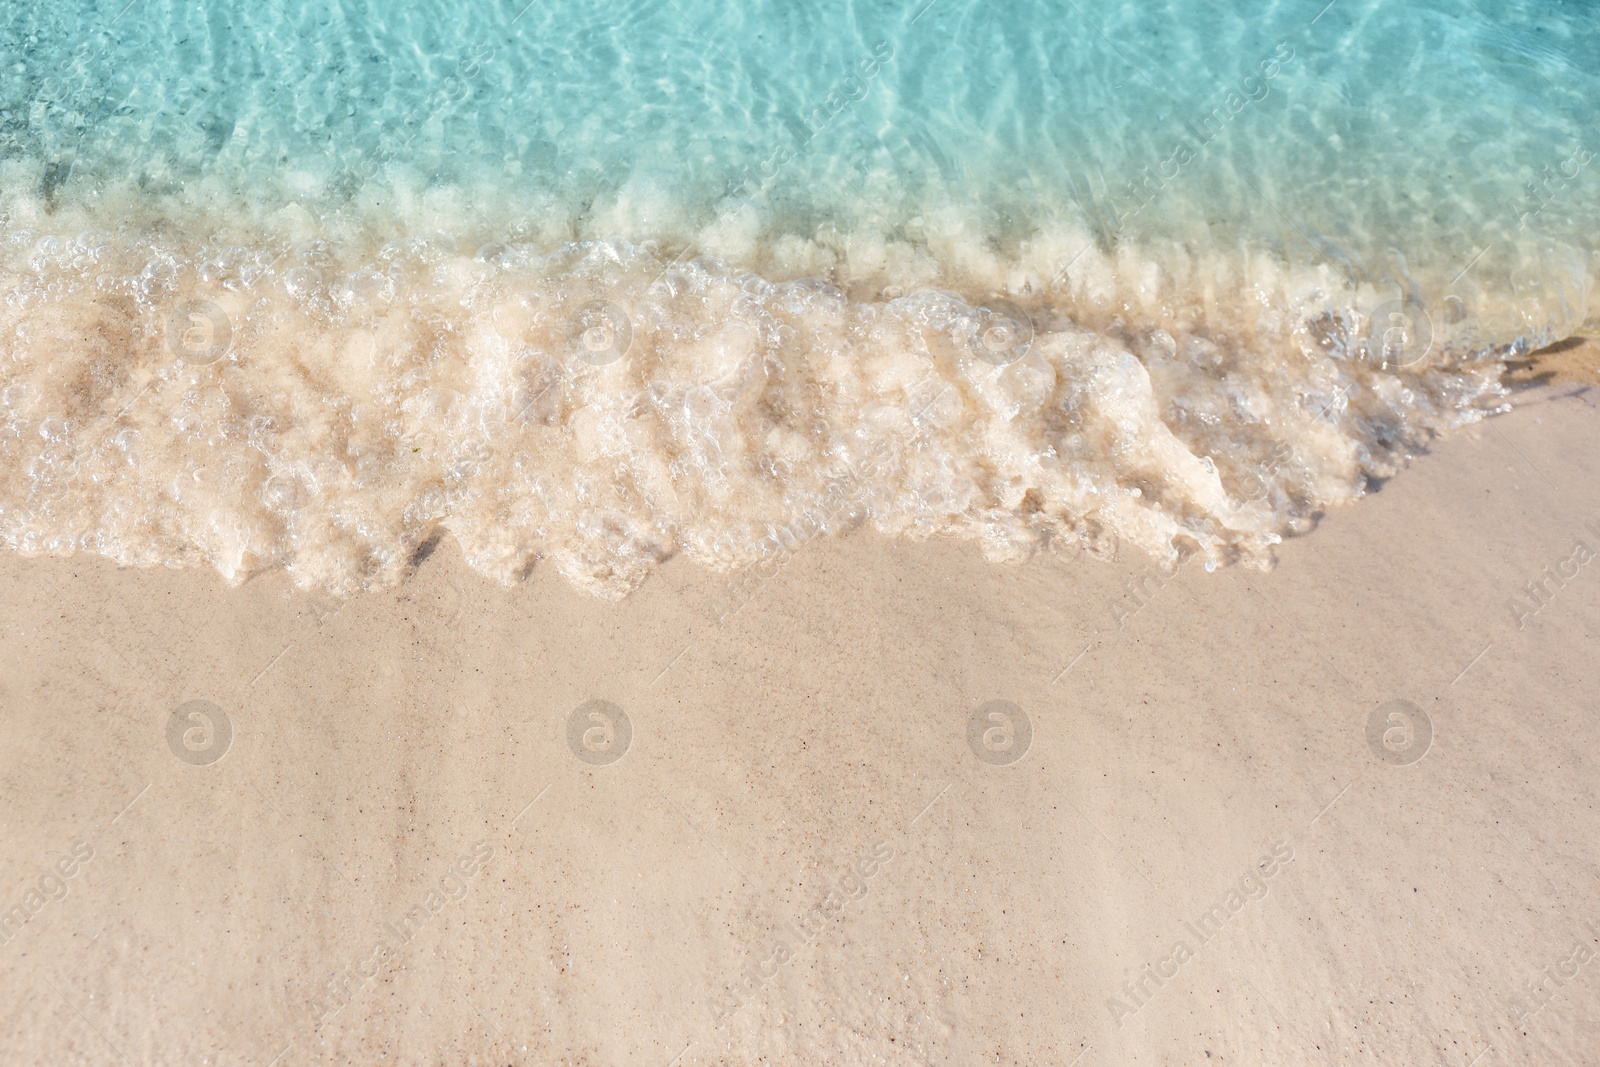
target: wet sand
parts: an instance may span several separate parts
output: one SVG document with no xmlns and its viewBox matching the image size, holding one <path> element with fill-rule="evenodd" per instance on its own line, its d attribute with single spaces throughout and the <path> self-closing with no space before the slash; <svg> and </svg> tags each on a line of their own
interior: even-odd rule
<svg viewBox="0 0 1600 1067">
<path fill-rule="evenodd" d="M 1600 430 L 1591 342 L 1536 359 L 1512 412 L 1450 437 L 1368 497 L 1281 546 L 1276 570 L 1159 571 L 1135 553 L 1110 563 L 1064 554 L 998 567 L 966 543 L 890 543 L 865 534 L 810 544 L 751 586 L 749 599 L 719 621 L 726 582 L 677 559 L 619 605 L 583 597 L 547 567 L 505 590 L 467 571 L 447 538 L 400 588 L 339 604 L 295 593 L 279 574 L 229 590 L 212 571 L 124 571 L 98 558 L 0 559 L 7 627 L 0 678 L 5 727 L 0 838 L 0 1060 L 10 1064 L 843 1064 L 1583 1064 L 1600 1044 L 1596 683 L 1600 683 Z"/>
</svg>

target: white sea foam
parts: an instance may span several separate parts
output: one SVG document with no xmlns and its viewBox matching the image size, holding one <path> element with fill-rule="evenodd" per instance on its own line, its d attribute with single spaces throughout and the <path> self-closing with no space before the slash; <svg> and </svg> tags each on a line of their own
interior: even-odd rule
<svg viewBox="0 0 1600 1067">
<path fill-rule="evenodd" d="M 1352 282 L 1328 263 L 1295 267 L 1273 254 L 1118 243 L 1106 249 L 1080 228 L 1037 231 L 1003 251 L 958 219 L 920 243 L 873 230 L 783 234 L 739 202 L 724 204 L 713 225 L 636 246 L 621 239 L 562 241 L 524 231 L 496 241 L 456 218 L 458 237 L 392 235 L 449 230 L 449 205 L 414 204 L 411 219 L 334 231 L 291 205 L 263 221 L 236 203 L 207 209 L 198 200 L 185 222 L 93 230 L 106 211 L 9 203 L 0 279 L 0 539 L 26 554 L 92 551 L 131 566 L 212 564 L 231 583 L 282 566 L 298 584 L 340 592 L 398 581 L 419 546 L 448 532 L 479 572 L 509 582 L 540 558 L 592 593 L 621 596 L 675 552 L 718 570 L 751 565 L 776 544 L 867 524 L 890 535 L 973 539 L 994 560 L 1079 543 L 1102 553 L 1119 538 L 1164 559 L 1190 548 L 1209 562 L 1269 562 L 1273 544 L 1398 466 L 1433 435 L 1500 405 L 1504 353 L 1551 337 L 1572 315 L 1531 324 L 1527 306 L 1405 303 L 1399 290 Z M 1410 331 L 1383 337 L 1391 314 Z"/>
<path fill-rule="evenodd" d="M 398 580 L 419 546 L 447 531 L 482 572 L 508 581 L 541 556 L 587 589 L 621 594 L 675 551 L 721 569 L 864 521 L 895 535 L 968 537 L 999 559 L 1072 543 L 1265 562 L 1274 545 L 1447 429 L 1502 404 L 1502 356 L 1594 323 L 1599 132 L 1592 120 L 1596 20 L 1524 0 L 1484 13 L 1450 0 L 1347 0 L 1321 13 L 1209 0 L 1109 4 L 1091 23 L 1055 4 L 722 4 L 178 4 L 148 0 L 90 25 L 70 6 L 21 3 L 0 15 L 0 355 L 0 540 L 26 553 L 90 551 L 133 565 L 210 563 L 230 580 L 282 566 L 301 584 L 339 590 Z"/>
</svg>

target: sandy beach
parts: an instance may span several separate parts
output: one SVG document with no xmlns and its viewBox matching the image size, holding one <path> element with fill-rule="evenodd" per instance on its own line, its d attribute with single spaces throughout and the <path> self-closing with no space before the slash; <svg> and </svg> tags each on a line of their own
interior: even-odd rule
<svg viewBox="0 0 1600 1067">
<path fill-rule="evenodd" d="M 1068 0 L 750 0 L 22 3 L 0 9 L 0 1013 L 0 1067 L 1594 1067 L 1600 1063 L 1600 450 L 1600 4 L 1458 0 Z"/>
<path fill-rule="evenodd" d="M 970 543 L 895 543 L 864 533 L 810 543 L 740 587 L 676 558 L 620 604 L 582 596 L 546 566 L 508 590 L 470 572 L 446 537 L 398 589 L 337 601 L 297 594 L 279 573 L 229 589 L 212 570 L 122 570 L 99 558 L 0 558 L 8 626 L 0 691 L 6 714 L 0 1056 L 8 1064 L 638 1064 L 647 1067 L 766 1064 L 1584 1064 L 1600 1042 L 1595 782 L 1600 472 L 1592 344 L 1567 346 L 1521 371 L 1515 410 L 1448 437 L 1366 498 L 1280 546 L 1275 570 L 1157 568 L 1133 551 L 1112 562 L 1048 552 L 1020 565 L 988 565 Z"/>
</svg>

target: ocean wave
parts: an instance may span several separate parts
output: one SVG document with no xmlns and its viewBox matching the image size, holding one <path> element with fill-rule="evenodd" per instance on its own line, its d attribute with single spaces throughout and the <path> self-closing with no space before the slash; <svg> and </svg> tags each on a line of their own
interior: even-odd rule
<svg viewBox="0 0 1600 1067">
<path fill-rule="evenodd" d="M 1458 300 L 1429 303 L 1393 285 L 1357 284 L 1328 263 L 1302 267 L 1270 254 L 1097 244 L 1085 231 L 1041 233 L 1005 254 L 978 240 L 967 248 L 909 246 L 875 233 L 736 242 L 714 232 L 675 247 L 614 239 L 559 242 L 418 236 L 372 245 L 261 237 L 208 242 L 170 233 L 61 235 L 13 223 L 0 263 L 5 357 L 0 366 L 0 541 L 25 554 L 97 553 L 126 566 L 209 564 L 231 583 L 280 567 L 299 585 L 340 593 L 401 581 L 420 546 L 448 533 L 479 573 L 510 583 L 541 559 L 585 591 L 621 597 L 675 553 L 722 572 L 752 565 L 808 539 L 865 525 L 892 536 L 965 538 L 999 561 L 1072 545 L 1105 554 L 1120 539 L 1159 558 L 1270 564 L 1274 544 L 1393 471 L 1434 436 L 1502 405 L 1504 357 L 1552 336 L 1552 327 L 1493 329 Z"/>
</svg>

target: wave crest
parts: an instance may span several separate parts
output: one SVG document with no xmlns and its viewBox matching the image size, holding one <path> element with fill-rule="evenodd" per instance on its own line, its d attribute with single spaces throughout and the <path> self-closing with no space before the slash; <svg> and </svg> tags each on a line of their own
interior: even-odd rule
<svg viewBox="0 0 1600 1067">
<path fill-rule="evenodd" d="M 1003 294 L 893 285 L 848 291 L 816 278 L 778 280 L 707 258 L 683 261 L 622 241 L 487 244 L 468 256 L 449 238 L 409 238 L 352 258 L 318 242 L 180 248 L 89 234 L 12 244 L 1 327 L 12 339 L 0 377 L 0 539 L 24 553 L 96 552 L 127 566 L 212 564 L 230 583 L 281 566 L 302 586 L 341 592 L 399 581 L 418 548 L 447 530 L 476 570 L 507 583 L 544 558 L 580 588 L 620 597 L 676 552 L 719 571 L 757 564 L 782 545 L 867 524 L 892 536 L 974 539 L 991 559 L 1018 559 L 1042 547 L 1080 544 L 1100 552 L 1118 538 L 1160 557 L 1268 563 L 1274 543 L 1393 469 L 1437 431 L 1477 418 L 1503 400 L 1502 356 L 1526 342 L 1489 346 L 1471 321 L 1430 314 L 1385 294 L 1258 260 L 1248 286 L 1180 286 L 1155 263 L 1095 249 L 1053 281 L 1017 262 L 994 274 Z"/>
</svg>

